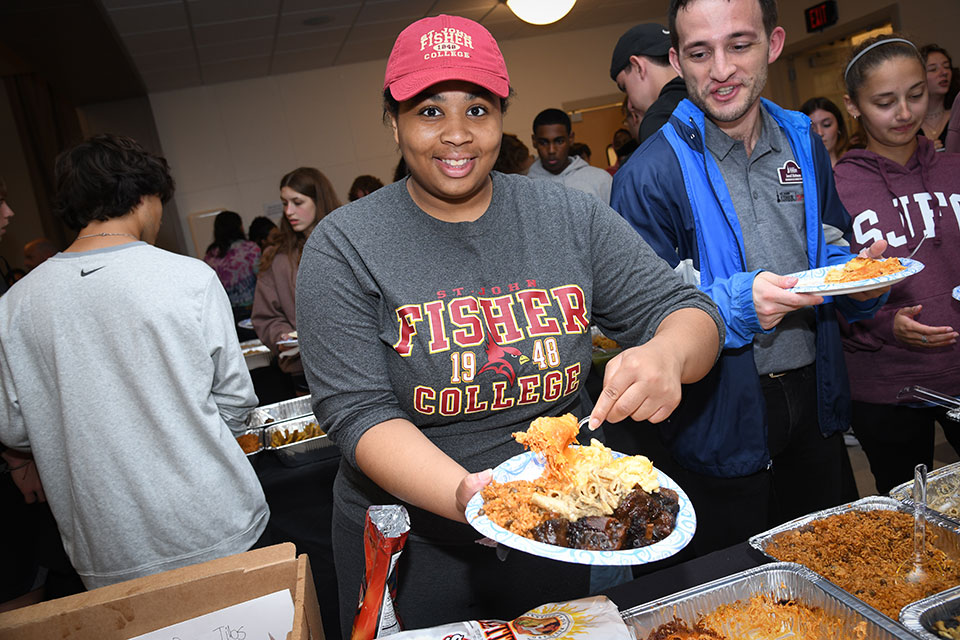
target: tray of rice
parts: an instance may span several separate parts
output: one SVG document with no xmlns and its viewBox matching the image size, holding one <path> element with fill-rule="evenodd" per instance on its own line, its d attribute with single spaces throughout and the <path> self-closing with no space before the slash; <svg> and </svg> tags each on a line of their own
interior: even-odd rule
<svg viewBox="0 0 960 640">
<path fill-rule="evenodd" d="M 928 473 L 927 480 L 927 506 L 960 527 L 960 461 L 936 469 Z M 912 505 L 912 493 L 913 481 L 912 479 L 893 488 L 889 495 L 893 498 L 906 503 Z"/>
<path fill-rule="evenodd" d="M 791 638 L 801 640 L 837 639 L 842 640 L 875 640 L 913 637 L 908 630 L 801 565 L 778 562 L 751 569 L 621 612 L 627 626 L 638 640 L 697 639 Z"/>
<path fill-rule="evenodd" d="M 911 604 L 904 608 L 900 614 L 900 622 L 919 637 L 929 639 L 950 638 L 960 640 L 960 587 L 956 587 Z"/>
<path fill-rule="evenodd" d="M 913 508 L 890 497 L 873 496 L 801 517 L 750 538 L 750 546 L 773 559 L 802 564 L 891 618 L 897 619 L 902 607 L 960 584 L 960 536 L 951 523 L 935 512 L 926 509 L 926 529 L 923 566 L 929 577 L 921 583 L 908 583 L 903 577 L 913 567 Z"/>
<path fill-rule="evenodd" d="M 270 425 L 264 428 L 264 448 L 276 453 L 280 462 L 287 466 L 297 466 L 320 459 L 330 457 L 332 444 L 327 436 L 320 428 L 313 415 Z"/>
<path fill-rule="evenodd" d="M 311 396 L 307 395 L 255 408 L 250 413 L 247 418 L 246 423 L 249 428 L 260 427 L 294 419 L 313 416 L 311 401 Z"/>
</svg>

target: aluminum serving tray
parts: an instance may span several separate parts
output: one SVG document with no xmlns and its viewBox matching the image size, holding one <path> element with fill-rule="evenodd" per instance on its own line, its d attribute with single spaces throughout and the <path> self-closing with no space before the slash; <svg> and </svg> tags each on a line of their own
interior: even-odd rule
<svg viewBox="0 0 960 640">
<path fill-rule="evenodd" d="M 636 639 L 643 640 L 655 629 L 677 617 L 692 625 L 702 615 L 709 614 L 721 605 L 741 600 L 745 601 L 755 594 L 768 594 L 777 599 L 795 599 L 808 605 L 821 608 L 828 617 L 842 620 L 843 637 L 871 640 L 902 638 L 908 639 L 915 637 L 904 628 L 805 567 L 798 564 L 777 562 L 737 573 L 622 612 L 622 617 Z M 854 628 L 865 620 L 865 636 L 858 636 Z"/>
<path fill-rule="evenodd" d="M 292 431 L 300 429 L 311 423 L 315 423 L 316 419 L 312 415 L 304 417 L 273 424 L 264 428 L 263 440 L 265 449 L 276 453 L 280 462 L 287 466 L 297 466 L 323 458 L 328 457 L 326 449 L 333 446 L 326 434 L 316 437 L 276 447 L 270 445 L 273 432 L 280 430 Z"/>
<path fill-rule="evenodd" d="M 945 519 L 953 523 L 955 527 L 960 528 L 960 461 L 936 469 L 928 473 L 927 480 L 927 506 L 941 515 Z M 912 505 L 912 493 L 913 479 L 897 486 L 890 491 L 890 497 Z"/>
<path fill-rule="evenodd" d="M 939 620 L 948 620 L 960 615 L 960 586 L 958 586 L 910 604 L 900 611 L 900 622 L 920 638 L 938 639 L 942 638 L 934 630 L 934 624 Z"/>
<path fill-rule="evenodd" d="M 749 541 L 750 546 L 772 559 L 778 560 L 764 550 L 775 535 L 786 531 L 799 529 L 814 521 L 834 515 L 851 511 L 872 511 L 877 510 L 898 511 L 913 514 L 913 506 L 885 496 L 870 496 L 859 500 L 804 516 L 783 524 L 777 527 L 751 537 Z M 928 525 L 938 527 L 938 533 L 934 545 L 953 558 L 960 558 L 960 537 L 955 524 L 934 511 L 927 509 L 925 513 Z M 871 608 L 851 594 L 847 594 L 849 598 L 855 599 L 865 607 Z M 878 611 L 878 615 L 887 617 Z"/>
<path fill-rule="evenodd" d="M 271 425 L 290 420 L 306 417 L 313 417 L 313 412 L 311 402 L 311 396 L 307 395 L 276 403 L 255 408 L 248 416 L 246 423 L 249 428 Z"/>
</svg>

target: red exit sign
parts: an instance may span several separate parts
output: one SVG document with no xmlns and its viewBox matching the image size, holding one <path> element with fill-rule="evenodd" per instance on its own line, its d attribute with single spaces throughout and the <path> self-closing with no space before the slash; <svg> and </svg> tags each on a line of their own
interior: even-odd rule
<svg viewBox="0 0 960 640">
<path fill-rule="evenodd" d="M 805 10 L 805 19 L 807 32 L 821 31 L 825 28 L 836 24 L 838 17 L 837 4 L 836 0 L 826 0 L 806 9 Z"/>
</svg>

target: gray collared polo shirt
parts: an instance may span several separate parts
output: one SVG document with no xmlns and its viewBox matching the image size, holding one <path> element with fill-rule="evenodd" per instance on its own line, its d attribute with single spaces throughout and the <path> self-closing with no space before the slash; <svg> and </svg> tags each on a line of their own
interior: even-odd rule
<svg viewBox="0 0 960 640">
<path fill-rule="evenodd" d="M 705 144 L 717 162 L 731 196 L 741 228 L 746 254 L 745 259 L 748 270 L 761 269 L 782 275 L 807 269 L 804 200 L 800 171 L 788 141 L 773 117 L 761 106 L 761 133 L 750 156 L 746 155 L 744 144 L 727 136 L 710 120 L 706 119 Z M 815 359 L 815 315 L 812 308 L 805 308 L 786 315 L 772 334 L 756 334 L 754 341 L 754 357 L 759 374 L 778 373 L 811 364 Z"/>
</svg>

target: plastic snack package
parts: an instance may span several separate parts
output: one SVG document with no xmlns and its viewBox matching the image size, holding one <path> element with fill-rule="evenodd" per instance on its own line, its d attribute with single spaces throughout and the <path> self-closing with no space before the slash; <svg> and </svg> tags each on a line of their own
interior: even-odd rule
<svg viewBox="0 0 960 640">
<path fill-rule="evenodd" d="M 352 627 L 351 640 L 369 640 L 398 633 L 403 629 L 394 609 L 393 600 L 396 595 L 397 576 L 396 565 L 406 541 L 410 527 L 409 515 L 404 507 L 399 505 L 372 505 L 367 510 L 364 532 L 365 567 L 364 577 L 360 591 L 358 608 Z"/>
<path fill-rule="evenodd" d="M 544 604 L 511 621 L 484 620 L 453 623 L 427 629 L 404 631 L 393 636 L 391 640 L 569 640 L 588 638 L 602 638 L 606 640 L 632 640 L 633 637 L 623 621 L 615 604 L 604 596 L 594 596 L 573 601 Z"/>
</svg>

